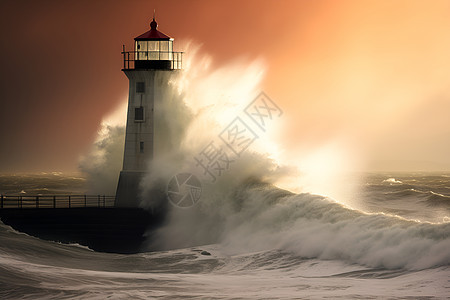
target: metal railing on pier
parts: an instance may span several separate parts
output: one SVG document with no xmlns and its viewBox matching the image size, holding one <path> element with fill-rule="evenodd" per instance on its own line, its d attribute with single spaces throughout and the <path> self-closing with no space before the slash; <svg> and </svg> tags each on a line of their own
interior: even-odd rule
<svg viewBox="0 0 450 300">
<path fill-rule="evenodd" d="M 30 208 L 72 208 L 95 207 L 113 207 L 115 202 L 115 196 L 97 195 L 33 195 L 35 196 L 27 195 L 0 195 L 0 209 L 17 208 L 25 209 Z"/>
</svg>

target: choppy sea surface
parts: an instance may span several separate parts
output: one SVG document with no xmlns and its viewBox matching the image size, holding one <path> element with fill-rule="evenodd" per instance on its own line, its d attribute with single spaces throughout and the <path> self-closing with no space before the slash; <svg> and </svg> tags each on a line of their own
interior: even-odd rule
<svg viewBox="0 0 450 300">
<path fill-rule="evenodd" d="M 196 213 L 183 210 L 171 212 L 166 225 L 150 237 L 149 246 L 155 241 L 170 250 L 151 251 L 130 255 L 99 253 L 79 245 L 67 245 L 41 240 L 16 231 L 0 222 L 0 299 L 303 299 L 444 299 L 450 297 L 450 174 L 411 173 L 407 174 L 377 174 L 364 174 L 358 190 L 359 209 L 352 209 L 324 196 L 307 194 L 294 194 L 266 185 L 247 185 L 227 200 L 227 205 L 217 200 L 198 207 Z M 83 193 L 84 178 L 56 173 L 35 175 L 0 175 L 0 194 L 24 194 Z M 182 240 L 188 243 L 176 243 Z"/>
</svg>

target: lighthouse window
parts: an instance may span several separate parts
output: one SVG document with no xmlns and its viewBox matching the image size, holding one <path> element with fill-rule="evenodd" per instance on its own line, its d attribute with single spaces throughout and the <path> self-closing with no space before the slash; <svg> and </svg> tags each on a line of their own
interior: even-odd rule
<svg viewBox="0 0 450 300">
<path fill-rule="evenodd" d="M 148 46 L 147 44 L 148 50 L 148 60 L 159 60 L 160 58 L 159 59 L 160 42 L 158 41 L 148 41 Z"/>
<path fill-rule="evenodd" d="M 160 60 L 169 60 L 169 51 L 168 53 L 169 47 L 169 41 L 161 41 L 160 44 Z"/>
<path fill-rule="evenodd" d="M 136 93 L 145 93 L 145 82 L 136 82 Z"/>
<path fill-rule="evenodd" d="M 135 107 L 135 121 L 138 122 L 143 122 L 144 120 L 144 107 L 140 106 L 142 107 Z"/>
<path fill-rule="evenodd" d="M 140 153 L 144 153 L 144 142 L 140 142 Z"/>
<path fill-rule="evenodd" d="M 159 51 L 159 46 L 160 48 L 159 43 L 161 42 L 157 41 L 149 41 L 148 44 L 148 51 Z"/>
</svg>

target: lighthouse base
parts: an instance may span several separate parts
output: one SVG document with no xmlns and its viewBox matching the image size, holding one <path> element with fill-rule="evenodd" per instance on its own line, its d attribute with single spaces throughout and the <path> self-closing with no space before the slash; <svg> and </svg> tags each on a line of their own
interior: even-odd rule
<svg viewBox="0 0 450 300">
<path fill-rule="evenodd" d="M 115 207 L 122 207 L 135 208 L 139 207 L 140 199 L 141 195 L 140 194 L 139 184 L 146 173 L 144 172 L 137 172 L 121 171 L 118 183 L 115 199 Z"/>
</svg>

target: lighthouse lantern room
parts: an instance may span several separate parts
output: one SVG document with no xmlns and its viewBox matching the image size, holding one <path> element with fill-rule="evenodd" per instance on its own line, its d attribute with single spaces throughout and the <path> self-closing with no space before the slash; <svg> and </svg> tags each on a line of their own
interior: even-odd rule
<svg viewBox="0 0 450 300">
<path fill-rule="evenodd" d="M 125 52 L 125 48 L 122 53 L 124 56 L 124 69 L 128 69 L 132 68 L 139 69 L 182 69 L 182 52 L 173 52 L 173 43 L 174 39 L 157 30 L 158 25 L 154 17 L 150 25 L 150 30 L 142 34 L 135 38 L 134 51 Z"/>
</svg>

